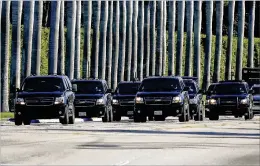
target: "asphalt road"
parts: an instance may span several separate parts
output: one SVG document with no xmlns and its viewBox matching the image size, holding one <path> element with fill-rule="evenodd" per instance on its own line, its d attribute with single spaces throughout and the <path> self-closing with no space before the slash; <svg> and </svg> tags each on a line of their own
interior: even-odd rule
<svg viewBox="0 0 260 166">
<path fill-rule="evenodd" d="M 180 123 L 175 119 L 169 119 L 164 122 L 133 123 L 126 120 L 121 122 L 105 123 L 96 121 L 80 123 L 64 126 L 58 123 L 48 123 L 34 124 L 30 126 L 16 126 L 11 122 L 1 122 L 1 164 L 52 165 L 146 165 L 260 165 L 260 144 L 260 116 L 246 122 L 243 118 L 237 119 L 230 117 L 223 117 L 218 121 L 211 121 L 197 122 L 191 121 L 187 123 Z"/>
</svg>

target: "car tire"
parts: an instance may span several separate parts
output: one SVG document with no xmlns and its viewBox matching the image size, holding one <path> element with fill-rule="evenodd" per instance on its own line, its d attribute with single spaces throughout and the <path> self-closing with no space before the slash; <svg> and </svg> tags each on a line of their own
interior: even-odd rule
<svg viewBox="0 0 260 166">
<path fill-rule="evenodd" d="M 74 124 L 75 122 L 75 108 L 73 104 L 72 108 L 71 112 L 72 110 L 72 114 L 69 118 L 69 124 Z"/>
<path fill-rule="evenodd" d="M 18 115 L 19 116 L 15 116 L 14 122 L 15 120 L 15 125 L 18 125 L 16 126 L 21 125 L 22 125 L 23 121 L 22 122 L 22 117 Z"/>
<path fill-rule="evenodd" d="M 154 120 L 157 121 L 165 121 L 165 117 L 163 116 L 154 116 Z"/>
<path fill-rule="evenodd" d="M 114 121 L 121 121 L 121 115 L 114 115 Z"/>
<path fill-rule="evenodd" d="M 69 115 L 68 112 L 69 112 L 68 108 L 69 110 L 68 106 L 65 107 L 64 118 L 61 118 L 59 119 L 60 123 L 64 125 L 69 124 Z"/>
<path fill-rule="evenodd" d="M 140 116 L 140 121 L 144 123 L 145 122 L 147 121 L 147 117 L 145 116 Z"/>
<path fill-rule="evenodd" d="M 214 111 L 210 110 L 209 116 L 209 120 L 219 120 L 219 114 L 218 114 L 213 110 Z"/>
<path fill-rule="evenodd" d="M 27 118 L 24 118 L 23 120 L 23 124 L 26 125 L 30 125 L 31 124 L 31 120 Z"/>
<path fill-rule="evenodd" d="M 134 122 L 140 122 L 140 118 L 139 115 L 134 115 L 134 116 L 133 120 L 134 118 Z"/>
</svg>

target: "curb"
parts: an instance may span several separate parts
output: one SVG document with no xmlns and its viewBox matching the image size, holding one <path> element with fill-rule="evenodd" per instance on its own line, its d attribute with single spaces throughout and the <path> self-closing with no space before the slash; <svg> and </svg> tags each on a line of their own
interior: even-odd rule
<svg viewBox="0 0 260 166">
<path fill-rule="evenodd" d="M 91 118 L 81 118 L 80 119 L 84 121 L 82 122 L 93 121 L 93 119 Z M 31 120 L 31 123 L 44 123 L 43 121 L 41 122 L 41 120 L 35 119 L 36 120 Z M 11 118 L 7 119 L 7 121 L 12 122 L 14 122 L 14 118 Z M 48 120 L 51 122 L 55 122 L 58 120 L 54 119 L 56 120 Z"/>
</svg>

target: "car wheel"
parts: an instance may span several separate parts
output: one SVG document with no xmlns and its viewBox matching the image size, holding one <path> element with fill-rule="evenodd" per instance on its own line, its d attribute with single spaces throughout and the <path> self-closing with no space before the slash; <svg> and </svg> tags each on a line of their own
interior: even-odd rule
<svg viewBox="0 0 260 166">
<path fill-rule="evenodd" d="M 19 116 L 15 116 L 14 122 L 15 120 L 15 125 L 22 125 L 23 121 L 22 122 L 22 117 L 18 115 Z"/>
<path fill-rule="evenodd" d="M 23 124 L 26 125 L 30 125 L 31 124 L 31 120 L 27 118 L 24 118 L 23 120 Z"/>
<path fill-rule="evenodd" d="M 163 116 L 154 116 L 154 120 L 157 121 L 165 121 L 165 117 Z"/>
<path fill-rule="evenodd" d="M 121 115 L 114 115 L 114 120 L 117 121 L 121 121 Z"/>
<path fill-rule="evenodd" d="M 219 116 L 214 110 L 210 110 L 209 116 L 209 120 L 219 120 Z"/>
<path fill-rule="evenodd" d="M 69 124 L 74 124 L 75 122 L 75 108 L 73 104 L 71 112 L 71 116 L 69 118 Z"/>
<path fill-rule="evenodd" d="M 145 116 L 141 116 L 140 118 L 141 120 L 139 121 L 143 122 L 146 122 L 147 121 L 147 117 Z"/>
<path fill-rule="evenodd" d="M 139 115 L 134 115 L 134 116 L 133 120 L 134 118 L 134 122 L 140 122 L 140 118 Z"/>
</svg>

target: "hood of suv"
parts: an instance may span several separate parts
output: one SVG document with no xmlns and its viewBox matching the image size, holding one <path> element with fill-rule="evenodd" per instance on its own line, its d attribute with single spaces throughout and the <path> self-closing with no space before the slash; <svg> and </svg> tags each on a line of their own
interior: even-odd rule
<svg viewBox="0 0 260 166">
<path fill-rule="evenodd" d="M 179 95 L 181 93 L 177 91 L 174 92 L 138 92 L 137 95 L 139 97 L 174 97 Z"/>
<path fill-rule="evenodd" d="M 260 94 L 257 94 L 253 96 L 253 100 L 256 101 L 260 101 Z"/>
<path fill-rule="evenodd" d="M 98 99 L 103 97 L 103 94 L 75 94 L 75 98 L 78 99 Z"/>
<path fill-rule="evenodd" d="M 63 92 L 19 92 L 17 95 L 17 97 L 21 98 L 36 97 L 59 97 L 63 95 Z"/>
<path fill-rule="evenodd" d="M 131 95 L 127 95 L 117 94 L 112 96 L 114 97 L 112 98 L 117 99 L 134 99 L 136 95 L 135 94 Z"/>
</svg>

